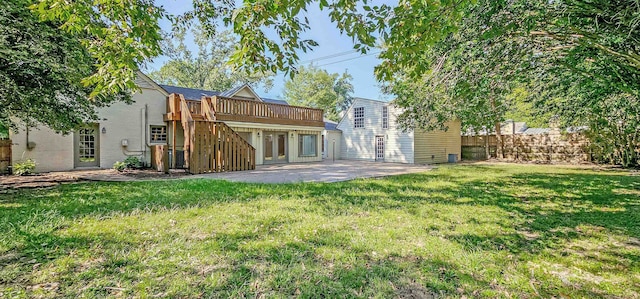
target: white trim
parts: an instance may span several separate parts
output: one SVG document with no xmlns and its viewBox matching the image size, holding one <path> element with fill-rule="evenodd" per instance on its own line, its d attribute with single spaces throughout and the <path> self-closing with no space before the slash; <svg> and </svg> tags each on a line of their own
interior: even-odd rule
<svg viewBox="0 0 640 299">
<path fill-rule="evenodd" d="M 324 129 L 324 127 L 299 126 L 288 125 L 272 124 L 257 123 L 241 122 L 225 121 L 226 124 L 231 127 L 246 128 L 253 128 L 261 130 L 284 130 L 295 131 L 293 130 L 302 131 L 315 131 L 322 132 Z"/>
<path fill-rule="evenodd" d="M 234 93 L 229 95 L 228 97 L 233 97 L 239 93 L 241 91 L 245 89 L 248 89 L 250 93 L 254 95 L 257 100 L 261 102 L 264 102 L 260 96 L 255 92 L 251 86 L 245 83 L 242 87 L 238 88 Z"/>
<path fill-rule="evenodd" d="M 141 71 L 137 70 L 136 73 L 139 77 L 145 81 L 147 81 L 150 85 L 154 86 L 156 90 L 160 91 L 164 96 L 168 96 L 170 94 L 160 86 L 154 81 Z"/>
</svg>

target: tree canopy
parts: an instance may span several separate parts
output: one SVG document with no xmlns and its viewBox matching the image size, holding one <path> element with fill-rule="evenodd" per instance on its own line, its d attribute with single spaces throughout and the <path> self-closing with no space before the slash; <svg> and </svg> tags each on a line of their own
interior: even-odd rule
<svg viewBox="0 0 640 299">
<path fill-rule="evenodd" d="M 125 5 L 115 0 L 83 0 L 77 1 L 55 0 L 38 0 L 33 8 L 43 19 L 61 22 L 63 30 L 78 35 L 81 42 L 96 60 L 97 71 L 83 81 L 95 85 L 93 95 L 115 93 L 135 88 L 135 70 L 146 61 L 162 53 L 159 21 L 169 17 L 176 28 L 184 28 L 197 21 L 208 37 L 214 37 L 222 26 L 229 26 L 240 38 L 230 61 L 251 73 L 255 72 L 282 71 L 295 75 L 299 52 L 311 51 L 317 45 L 316 41 L 304 38 L 304 32 L 310 29 L 306 9 L 314 4 L 328 14 L 336 26 L 345 34 L 353 39 L 354 48 L 366 53 L 373 47 L 382 43 L 384 48 L 380 56 L 386 61 L 377 69 L 378 79 L 390 79 L 396 70 L 421 63 L 422 51 L 448 33 L 455 31 L 457 21 L 461 18 L 463 9 L 471 0 L 399 1 L 397 6 L 385 5 L 369 5 L 367 1 L 281 1 L 235 1 L 201 0 L 191 2 L 193 9 L 181 15 L 171 15 L 152 0 L 129 0 Z"/>
<path fill-rule="evenodd" d="M 350 105 L 352 100 L 353 86 L 351 82 L 352 78 L 346 71 L 342 74 L 335 73 L 331 73 L 313 66 L 299 68 L 295 77 L 285 82 L 283 96 L 291 104 L 319 108 L 324 109 L 326 118 L 336 121 L 339 119 L 340 112 L 346 110 Z"/>
<path fill-rule="evenodd" d="M 160 83 L 185 87 L 222 91 L 247 83 L 253 86 L 262 85 L 268 90 L 272 87 L 273 82 L 272 73 L 251 73 L 238 69 L 227 63 L 238 39 L 231 33 L 227 31 L 218 32 L 213 38 L 206 36 L 200 26 L 192 29 L 196 50 L 194 54 L 187 44 L 185 30 L 178 32 L 172 37 L 168 37 L 165 42 L 166 46 L 165 54 L 170 58 L 160 69 L 149 73 L 150 77 Z"/>
<path fill-rule="evenodd" d="M 89 96 L 93 89 L 93 84 L 85 85 L 80 82 L 95 73 L 94 65 L 95 61 L 83 45 L 77 40 L 76 36 L 60 29 L 60 23 L 40 20 L 27 8 L 31 1 L 21 0 L 8 0 L 0 8 L 0 70 L 0 126 L 15 127 L 16 119 L 29 124 L 42 123 L 57 131 L 68 131 L 84 121 L 95 117 L 94 108 L 106 104 L 116 99 L 126 99 L 125 95 L 117 97 L 97 97 L 90 101 Z"/>
</svg>

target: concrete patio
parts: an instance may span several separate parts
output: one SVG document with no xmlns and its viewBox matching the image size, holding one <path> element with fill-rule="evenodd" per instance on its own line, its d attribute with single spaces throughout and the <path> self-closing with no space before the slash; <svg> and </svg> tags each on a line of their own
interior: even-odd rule
<svg viewBox="0 0 640 299">
<path fill-rule="evenodd" d="M 265 165 L 257 166 L 255 170 L 223 173 L 218 173 L 204 174 L 185 177 L 190 179 L 195 178 L 219 179 L 240 182 L 269 183 L 315 182 L 334 182 L 350 180 L 360 178 L 380 177 L 403 174 L 422 172 L 427 171 L 433 168 L 432 166 L 424 165 L 372 162 L 347 160 L 338 160 L 336 161 L 326 161 L 315 163 L 301 163 L 285 164 Z"/>
</svg>

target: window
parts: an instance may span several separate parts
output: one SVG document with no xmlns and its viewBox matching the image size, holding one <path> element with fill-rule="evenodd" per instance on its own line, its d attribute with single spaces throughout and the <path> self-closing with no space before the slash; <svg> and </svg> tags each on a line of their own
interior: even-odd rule
<svg viewBox="0 0 640 299">
<path fill-rule="evenodd" d="M 354 110 L 354 128 L 364 128 L 364 107 L 355 107 Z"/>
<path fill-rule="evenodd" d="M 388 106 L 384 106 L 382 110 L 382 128 L 384 129 L 388 129 L 389 125 L 389 115 Z"/>
<path fill-rule="evenodd" d="M 150 142 L 153 143 L 166 143 L 167 141 L 167 127 L 165 126 L 151 126 L 150 129 Z"/>
<path fill-rule="evenodd" d="M 306 157 L 317 156 L 316 150 L 317 148 L 317 135 L 299 135 L 299 156 L 302 157 Z"/>
</svg>

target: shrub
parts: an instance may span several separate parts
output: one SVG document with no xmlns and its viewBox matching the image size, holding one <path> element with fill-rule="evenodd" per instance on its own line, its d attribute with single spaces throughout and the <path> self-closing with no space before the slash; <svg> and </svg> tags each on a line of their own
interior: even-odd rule
<svg viewBox="0 0 640 299">
<path fill-rule="evenodd" d="M 139 158 L 134 156 L 130 156 L 125 159 L 124 162 L 126 164 L 126 168 L 135 169 L 139 169 L 143 167 L 143 163 L 142 162 Z"/>
<path fill-rule="evenodd" d="M 120 172 L 124 171 L 127 167 L 127 164 L 124 162 L 116 161 L 113 165 L 113 169 L 114 169 Z"/>
<path fill-rule="evenodd" d="M 33 174 L 35 171 L 36 166 L 36 162 L 31 159 L 27 159 L 21 162 L 15 163 L 14 162 L 13 168 L 13 172 L 15 175 L 24 176 Z"/>
</svg>

